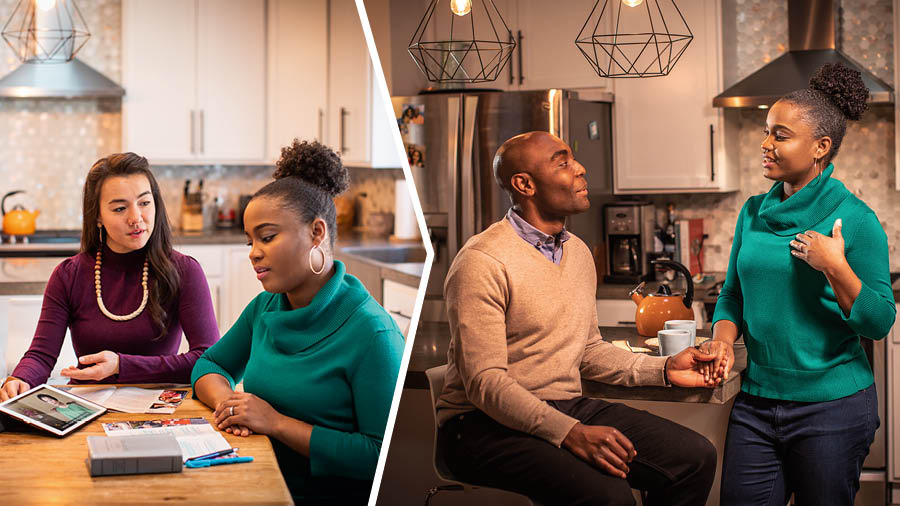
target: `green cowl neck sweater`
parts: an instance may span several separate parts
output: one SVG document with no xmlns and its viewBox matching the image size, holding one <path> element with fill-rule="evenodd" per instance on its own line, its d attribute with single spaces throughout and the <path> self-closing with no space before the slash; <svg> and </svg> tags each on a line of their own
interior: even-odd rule
<svg viewBox="0 0 900 506">
<path fill-rule="evenodd" d="M 742 390 L 755 396 L 792 401 L 817 402 L 842 398 L 873 384 L 872 372 L 860 343 L 860 336 L 880 340 L 891 330 L 896 312 L 889 276 L 888 244 L 885 234 L 874 212 L 837 180 L 832 178 L 834 166 L 830 164 L 823 173 L 783 202 L 783 182 L 775 183 L 768 193 L 748 198 L 738 217 L 726 279 L 716 306 L 713 322 L 725 319 L 734 322 L 743 334 L 748 349 L 748 365 L 743 378 Z M 842 218 L 845 254 L 849 264 L 863 284 L 848 316 L 844 314 L 825 275 L 790 254 L 790 242 L 799 233 L 812 230 L 831 237 L 834 220 Z"/>
<path fill-rule="evenodd" d="M 332 499 L 339 503 L 352 502 L 349 495 L 365 497 L 374 473 L 398 375 L 404 342 L 402 334 L 392 318 L 369 294 L 358 279 L 347 273 L 343 262 L 335 261 L 335 272 L 306 308 L 292 309 L 285 295 L 263 292 L 250 302 L 232 328 L 197 361 L 192 374 L 192 384 L 205 374 L 221 374 L 233 385 L 243 379 L 245 391 L 264 399 L 279 413 L 311 424 L 310 456 L 306 458 L 277 441 L 273 441 L 281 470 L 297 502 Z"/>
</svg>

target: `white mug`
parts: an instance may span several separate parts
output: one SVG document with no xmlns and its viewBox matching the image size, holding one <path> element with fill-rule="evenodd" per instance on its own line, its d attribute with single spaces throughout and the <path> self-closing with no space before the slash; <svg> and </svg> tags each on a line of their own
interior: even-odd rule
<svg viewBox="0 0 900 506">
<path fill-rule="evenodd" d="M 696 333 L 697 325 L 696 321 L 692 320 L 669 320 L 664 323 L 664 329 L 679 329 L 688 330 L 692 336 L 692 340 L 690 346 L 694 346 L 696 339 Z"/>
<path fill-rule="evenodd" d="M 687 348 L 693 346 L 693 338 L 690 332 L 686 329 L 666 329 L 658 331 L 659 349 L 660 356 L 668 356 L 675 355 Z"/>
</svg>

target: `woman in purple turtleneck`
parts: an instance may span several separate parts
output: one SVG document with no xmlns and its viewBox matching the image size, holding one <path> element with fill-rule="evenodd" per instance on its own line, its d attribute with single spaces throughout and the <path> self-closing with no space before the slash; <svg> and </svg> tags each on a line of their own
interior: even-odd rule
<svg viewBox="0 0 900 506">
<path fill-rule="evenodd" d="M 84 186 L 82 252 L 63 261 L 53 272 L 46 287 L 41 314 L 31 346 L 0 390 L 0 400 L 6 400 L 46 381 L 56 362 L 68 327 L 79 364 L 67 367 L 60 373 L 75 382 L 130 383 L 189 383 L 193 364 L 219 337 L 206 277 L 196 260 L 173 250 L 168 218 L 158 185 L 145 158 L 133 153 L 112 154 L 96 162 L 89 172 Z M 191 347 L 187 353 L 177 354 L 183 330 Z"/>
</svg>

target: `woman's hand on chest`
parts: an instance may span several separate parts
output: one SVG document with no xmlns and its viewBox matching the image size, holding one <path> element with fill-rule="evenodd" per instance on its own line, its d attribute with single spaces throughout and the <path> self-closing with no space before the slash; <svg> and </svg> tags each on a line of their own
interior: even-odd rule
<svg viewBox="0 0 900 506">
<path fill-rule="evenodd" d="M 842 219 L 837 219 L 834 223 L 830 237 L 811 230 L 796 235 L 794 240 L 790 241 L 791 254 L 804 261 L 813 268 L 821 272 L 825 272 L 841 267 L 847 263 L 846 257 L 844 252 L 845 244 L 842 232 Z"/>
</svg>

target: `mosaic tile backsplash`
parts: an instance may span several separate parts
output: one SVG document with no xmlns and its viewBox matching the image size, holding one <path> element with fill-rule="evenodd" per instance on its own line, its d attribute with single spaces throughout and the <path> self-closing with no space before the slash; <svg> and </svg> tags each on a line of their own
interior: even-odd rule
<svg viewBox="0 0 900 506">
<path fill-rule="evenodd" d="M 9 191 L 19 189 L 27 191 L 26 202 L 30 200 L 42 212 L 36 221 L 39 229 L 80 229 L 82 188 L 87 171 L 96 160 L 111 153 L 121 151 L 122 127 L 121 104 L 119 100 L 0 99 L 0 182 L 0 196 Z M 194 186 L 202 177 L 207 202 L 211 204 L 219 197 L 227 207 L 237 207 L 238 194 L 251 194 L 271 180 L 272 166 L 203 165 L 199 166 L 166 165 L 152 167 L 161 187 L 171 221 L 176 228 L 180 225 L 180 208 L 185 179 L 191 179 Z M 121 0 L 88 0 L 77 3 L 92 35 L 76 56 L 114 81 L 121 82 L 122 68 L 121 41 L 122 35 Z M 392 212 L 394 204 L 394 180 L 404 176 L 400 170 L 377 170 L 351 168 L 351 187 L 345 195 L 356 200 L 361 193 L 367 196 L 360 200 L 358 220 L 363 224 L 370 213 Z M 18 68 L 20 63 L 10 48 L 0 40 L 0 76 Z M 4 24 L 19 0 L 0 0 L 0 27 Z"/>
<path fill-rule="evenodd" d="M 891 270 L 900 271 L 900 192 L 895 190 L 894 109 L 891 105 L 877 105 L 870 108 L 859 122 L 850 122 L 839 156 L 835 160 L 835 176 L 875 211 L 885 229 L 889 241 Z M 726 112 L 726 121 L 740 129 L 739 139 L 740 191 L 731 194 L 669 195 L 647 196 L 657 207 L 658 221 L 663 222 L 666 203 L 674 203 L 680 218 L 704 218 L 704 232 L 710 236 L 705 242 L 704 271 L 726 271 L 737 216 L 746 199 L 753 195 L 767 192 L 773 183 L 763 177 L 760 162 L 760 145 L 767 112 L 753 109 Z M 735 57 L 724 61 L 726 76 L 736 76 L 735 80 L 745 77 L 788 49 L 787 0 L 723 0 L 732 4 L 722 12 L 733 12 L 737 19 L 724 22 L 736 26 Z M 841 48 L 847 55 L 893 86 L 893 39 L 892 8 L 890 0 L 842 0 L 839 15 Z"/>
</svg>

